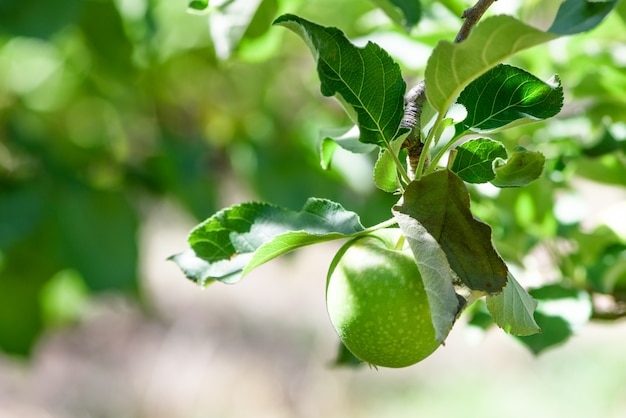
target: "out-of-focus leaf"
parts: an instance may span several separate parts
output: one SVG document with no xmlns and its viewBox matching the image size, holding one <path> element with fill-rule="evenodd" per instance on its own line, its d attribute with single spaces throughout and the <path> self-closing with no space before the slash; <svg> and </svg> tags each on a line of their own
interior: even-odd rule
<svg viewBox="0 0 626 418">
<path fill-rule="evenodd" d="M 88 297 L 88 289 L 82 277 L 77 271 L 70 269 L 65 269 L 55 274 L 42 288 L 39 297 L 44 320 L 47 326 L 56 326 L 68 324 L 77 320 L 83 313 Z"/>
<path fill-rule="evenodd" d="M 90 289 L 96 291 L 120 290 L 134 292 L 138 290 L 137 273 L 137 262 L 138 256 L 137 239 L 138 221 L 136 212 L 124 195 L 114 192 L 102 192 L 79 187 L 67 187 L 55 206 L 55 217 L 62 234 L 62 238 L 59 244 L 61 254 L 67 265 L 78 270 Z"/>
<path fill-rule="evenodd" d="M 228 283 L 235 283 L 252 270 L 262 264 L 285 253 L 304 246 L 347 237 L 364 230 L 356 213 L 347 211 L 337 203 L 322 199 L 310 198 L 300 212 L 296 212 L 264 203 L 246 203 L 225 209 L 217 213 L 194 229 L 188 239 L 191 249 L 171 257 L 188 278 L 203 286 L 213 279 Z"/>
<path fill-rule="evenodd" d="M 465 181 L 471 183 L 484 183 L 494 179 L 495 175 L 493 168 L 493 163 L 496 158 L 507 159 L 507 154 L 506 149 L 500 142 L 485 138 L 477 138 L 469 141 L 456 148 L 456 153 L 450 170 L 454 172 Z"/>
<path fill-rule="evenodd" d="M 207 9 L 209 5 L 209 0 L 190 0 L 188 4 L 189 9 L 200 11 Z"/>
<path fill-rule="evenodd" d="M 387 147 L 398 134 L 401 121 L 404 115 L 404 95 L 406 86 L 397 63 L 379 46 L 370 42 L 363 48 L 358 48 L 348 41 L 342 32 L 335 28 L 323 27 L 293 15 L 282 15 L 274 23 L 288 28 L 300 36 L 310 48 L 317 62 L 317 68 L 321 83 L 321 93 L 326 96 L 335 96 L 343 104 L 356 112 L 361 142 Z"/>
<path fill-rule="evenodd" d="M 467 117 L 457 126 L 457 130 L 461 129 L 477 131 L 488 131 L 503 127 L 521 119 L 542 120 L 556 115 L 561 109 L 563 102 L 563 90 L 557 76 L 553 82 L 545 83 L 526 71 L 509 65 L 500 64 L 470 83 L 461 93 L 457 102 L 463 105 L 467 111 Z"/>
<path fill-rule="evenodd" d="M 336 367 L 350 367 L 354 368 L 362 366 L 364 363 L 351 353 L 346 346 L 340 341 L 338 344 L 338 348 L 336 357 L 332 365 Z"/>
<path fill-rule="evenodd" d="M 506 161 L 498 160 L 494 161 L 495 178 L 490 182 L 497 187 L 522 187 L 537 179 L 541 175 L 545 161 L 545 157 L 541 153 L 526 150 L 522 147 L 516 147 L 512 156 Z"/>
<path fill-rule="evenodd" d="M 563 343 L 589 321 L 592 311 L 591 301 L 588 293 L 580 290 L 563 287 L 560 283 L 531 290 L 529 293 L 539 302 L 534 316 L 543 333 L 527 336 L 516 337 L 534 353 L 538 354 L 548 348 Z"/>
<path fill-rule="evenodd" d="M 626 153 L 626 138 L 622 138 L 618 139 L 611 131 L 608 127 L 605 127 L 599 140 L 591 145 L 582 149 L 583 155 L 590 157 L 597 157 L 620 150 Z"/>
<path fill-rule="evenodd" d="M 405 192 L 403 200 L 400 204 L 394 207 L 394 211 L 405 214 L 418 221 L 436 240 L 444 251 L 450 266 L 466 286 L 473 290 L 496 294 L 503 289 L 507 281 L 507 266 L 493 247 L 490 227 L 473 216 L 470 210 L 469 195 L 464 183 L 457 175 L 448 170 L 441 170 L 425 176 L 409 184 Z"/>
<path fill-rule="evenodd" d="M 626 157 L 617 153 L 611 153 L 593 159 L 587 158 L 581 158 L 575 162 L 576 166 L 576 174 L 586 178 L 600 183 L 617 185 L 622 187 L 626 178 Z"/>
<path fill-rule="evenodd" d="M 535 334 L 541 331 L 533 316 L 537 303 L 516 280 L 509 272 L 507 284 L 499 295 L 493 296 L 488 296 L 486 301 L 487 307 L 497 325 L 505 331 L 514 335 L 530 335 Z"/>
<path fill-rule="evenodd" d="M 581 0 L 566 0 L 560 6 L 554 21 L 548 31 L 555 34 L 562 35 L 570 35 L 591 30 L 601 23 L 604 18 L 612 11 L 619 1 L 617 0 L 603 0 L 599 1 Z"/>
<path fill-rule="evenodd" d="M 398 210 L 399 206 L 395 206 L 393 213 L 415 257 L 418 268 L 422 277 L 430 308 L 433 323 L 436 333 L 436 339 L 440 342 L 444 342 L 452 327 L 461 308 L 460 304 L 454 289 L 453 283 L 454 277 L 445 253 L 436 240 L 417 219 Z"/>
<path fill-rule="evenodd" d="M 119 77 L 126 77 L 134 72 L 133 53 L 133 45 L 127 35 L 121 15 L 113 2 L 87 1 L 83 3 L 83 9 L 80 21 L 81 29 L 86 42 L 97 63 L 97 68 L 104 68 Z"/>
<path fill-rule="evenodd" d="M 397 24 L 403 27 L 408 33 L 420 21 L 422 12 L 420 0 L 373 0 L 374 3 L 380 8 Z"/>
<path fill-rule="evenodd" d="M 209 15 L 209 28 L 215 49 L 218 58 L 224 60 L 230 57 L 236 49 L 248 30 L 250 29 L 252 35 L 258 36 L 269 28 L 271 20 L 268 21 L 266 15 L 275 9 L 276 0 L 240 0 L 234 1 L 228 0 L 212 1 L 211 6 L 216 8 Z M 250 28 L 252 22 L 256 22 L 254 28 Z M 264 21 L 267 26 L 263 30 L 262 26 Z M 258 12 L 260 14 L 258 18 L 256 16 Z"/>
<path fill-rule="evenodd" d="M 2 0 L 0 3 L 0 33 L 6 33 L 17 36 L 47 38 L 72 22 L 78 14 L 84 2 L 80 0 L 65 0 L 62 2 L 56 2 L 44 0 Z"/>
</svg>

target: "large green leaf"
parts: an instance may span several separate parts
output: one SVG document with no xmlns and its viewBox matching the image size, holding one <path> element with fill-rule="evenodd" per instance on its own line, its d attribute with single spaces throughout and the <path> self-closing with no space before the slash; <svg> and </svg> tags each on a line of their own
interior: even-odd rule
<svg viewBox="0 0 626 418">
<path fill-rule="evenodd" d="M 548 31 L 560 35 L 569 35 L 584 32 L 592 29 L 598 25 L 612 10 L 620 0 L 566 0 L 561 4 L 554 21 Z"/>
<path fill-rule="evenodd" d="M 357 214 L 346 210 L 338 204 L 324 199 L 311 198 L 306 202 L 301 211 L 297 212 L 263 203 L 246 203 L 225 209 L 217 213 L 194 229 L 188 239 L 191 249 L 171 257 L 190 279 L 204 285 L 211 280 L 217 280 L 227 283 L 235 283 L 253 269 L 264 263 L 285 253 L 304 246 L 347 237 L 364 230 Z"/>
<path fill-rule="evenodd" d="M 598 7 L 588 0 L 566 0 L 560 7 L 555 20 L 549 31 L 545 32 L 525 24 L 510 16 L 495 16 L 485 19 L 474 28 L 467 39 L 460 43 L 454 43 L 447 41 L 440 41 L 428 60 L 425 76 L 427 97 L 432 106 L 440 113 L 445 112 L 456 99 L 461 91 L 472 81 L 508 57 L 531 47 L 550 41 L 559 37 L 589 30 L 599 24 L 617 2 L 614 0 L 603 2 Z"/>
<path fill-rule="evenodd" d="M 326 96 L 334 96 L 357 115 L 357 122 L 360 132 L 360 141 L 386 147 L 390 144 L 391 140 L 397 136 L 400 124 L 403 117 L 405 85 L 398 64 L 379 46 L 370 42 L 363 48 L 355 47 L 339 29 L 323 27 L 293 15 L 284 15 L 275 20 L 274 24 L 284 26 L 297 34 L 307 43 L 317 62 L 317 69 L 321 83 L 321 93 Z"/>
<path fill-rule="evenodd" d="M 441 170 L 428 175 L 408 185 L 402 203 L 394 207 L 395 211 L 409 216 L 417 220 L 437 241 L 445 253 L 451 267 L 465 285 L 473 290 L 495 294 L 500 292 L 507 282 L 507 267 L 492 245 L 491 236 L 491 228 L 486 224 L 474 218 L 470 210 L 469 195 L 463 181 L 451 171 Z"/>
<path fill-rule="evenodd" d="M 418 268 L 422 277 L 430 308 L 433 323 L 436 333 L 436 339 L 441 342 L 445 340 L 450 331 L 461 308 L 460 304 L 454 289 L 453 283 L 454 277 L 445 253 L 437 241 L 418 220 L 411 216 L 398 211 L 398 207 L 394 207 L 393 213 L 415 257 Z"/>
<path fill-rule="evenodd" d="M 485 138 L 477 138 L 464 143 L 455 149 L 456 152 L 452 164 L 451 171 L 455 172 L 460 178 L 469 183 L 484 183 L 494 179 L 495 175 L 493 168 L 493 163 L 497 158 L 506 159 L 508 155 L 504 146 L 500 142 Z"/>
<path fill-rule="evenodd" d="M 467 116 L 461 123 L 457 125 L 457 129 L 480 131 L 493 130 L 500 128 L 520 119 L 542 120 L 557 115 L 563 104 L 563 91 L 558 78 L 554 78 L 554 83 L 545 83 L 531 74 L 521 69 L 508 65 L 501 64 L 493 68 L 471 83 L 461 93 L 457 102 L 463 105 L 467 111 Z"/>
<path fill-rule="evenodd" d="M 515 279 L 510 273 L 507 284 L 499 295 L 492 296 L 488 296 L 486 300 L 487 307 L 497 325 L 509 333 L 522 336 L 535 334 L 541 331 L 533 316 L 537 303 Z"/>
<path fill-rule="evenodd" d="M 441 41 L 437 46 L 429 58 L 425 74 L 427 97 L 432 106 L 439 112 L 445 112 L 456 99 L 461 91 L 471 82 L 508 57 L 527 48 L 556 39 L 558 35 L 544 32 L 525 24 L 510 16 L 495 16 L 484 20 L 475 27 L 468 38 L 460 43 L 454 44 L 448 41 Z"/>
</svg>

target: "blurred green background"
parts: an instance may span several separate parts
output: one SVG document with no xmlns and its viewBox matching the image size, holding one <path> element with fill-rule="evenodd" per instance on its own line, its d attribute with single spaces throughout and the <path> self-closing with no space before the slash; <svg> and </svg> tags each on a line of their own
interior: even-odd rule
<svg viewBox="0 0 626 418">
<path fill-rule="evenodd" d="M 354 41 L 375 40 L 398 60 L 410 85 L 421 78 L 430 51 L 440 39 L 452 39 L 461 22 L 459 12 L 472 4 L 465 1 L 423 1 L 422 21 L 409 34 L 368 1 L 235 0 L 208 14 L 188 13 L 186 0 L 66 0 L 62 2 L 0 0 L 0 351 L 0 417 L 117 416 L 176 417 L 415 416 L 419 413 L 479 416 L 625 416 L 626 364 L 622 354 L 626 338 L 623 320 L 586 327 L 581 336 L 535 360 L 517 341 L 493 329 L 481 345 L 471 345 L 465 331 L 479 329 L 460 324 L 447 346 L 426 362 L 405 371 L 330 370 L 336 341 L 326 318 L 323 296 L 325 271 L 335 249 L 331 244 L 303 251 L 263 268 L 235 287 L 216 285 L 201 293 L 165 258 L 185 248 L 185 231 L 222 207 L 248 200 L 263 200 L 298 210 L 308 196 L 327 197 L 360 214 L 366 226 L 386 219 L 396 198 L 376 190 L 370 178 L 374 156 L 338 153 L 330 171 L 320 169 L 318 149 L 322 129 L 349 126 L 349 121 L 335 101 L 321 97 L 313 60 L 300 39 L 269 23 L 287 11 L 328 26 L 338 26 Z M 493 226 L 496 246 L 527 286 L 553 282 L 606 297 L 610 313 L 621 312 L 626 293 L 626 5 L 625 1 L 593 32 L 534 48 L 509 61 L 545 79 L 558 72 L 566 92 L 565 108 L 558 118 L 497 135 L 510 149 L 517 144 L 544 152 L 548 161 L 543 177 L 525 189 L 471 188 L 475 213 Z M 560 1 L 497 2 L 489 13 L 509 13 L 541 28 L 548 27 Z"/>
</svg>

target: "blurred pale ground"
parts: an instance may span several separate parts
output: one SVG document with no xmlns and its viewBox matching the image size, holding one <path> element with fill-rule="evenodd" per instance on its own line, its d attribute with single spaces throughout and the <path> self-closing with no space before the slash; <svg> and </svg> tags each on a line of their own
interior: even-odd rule
<svg viewBox="0 0 626 418">
<path fill-rule="evenodd" d="M 0 418 L 117 417 L 183 418 L 384 417 L 557 417 L 626 417 L 626 323 L 589 325 L 568 343 L 536 357 L 499 329 L 493 329 L 479 340 L 461 323 L 456 325 L 445 346 L 423 362 L 405 369 L 335 369 L 329 366 L 335 354 L 337 340 L 326 315 L 324 299 L 325 273 L 337 244 L 324 244 L 271 262 L 233 286 L 215 284 L 204 290 L 185 280 L 174 265 L 164 259 L 180 249 L 192 222 L 168 204 L 155 205 L 142 235 L 144 277 L 152 316 L 116 297 L 99 302 L 78 326 L 49 335 L 40 342 L 29 365 L 0 356 Z"/>
</svg>

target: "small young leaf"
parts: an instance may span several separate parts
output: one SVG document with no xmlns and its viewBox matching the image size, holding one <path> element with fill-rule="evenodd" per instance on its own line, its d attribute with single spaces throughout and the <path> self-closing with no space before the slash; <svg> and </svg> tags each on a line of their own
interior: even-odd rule
<svg viewBox="0 0 626 418">
<path fill-rule="evenodd" d="M 508 187 L 522 187 L 537 179 L 541 175 L 545 161 L 544 155 L 539 152 L 528 151 L 522 147 L 516 147 L 515 151 L 508 161 L 498 160 L 494 161 L 495 178 L 490 182 L 494 185 L 501 188 Z"/>
<path fill-rule="evenodd" d="M 554 284 L 531 290 L 529 294 L 538 301 L 535 318 L 543 332 L 539 334 L 517 337 L 520 341 L 536 354 L 538 354 L 548 348 L 565 342 L 569 337 L 581 329 L 588 321 L 592 312 L 591 300 L 588 293 L 584 291 L 564 287 L 558 284 Z"/>
<path fill-rule="evenodd" d="M 470 210 L 469 195 L 464 183 L 457 175 L 447 170 L 437 171 L 409 184 L 405 192 L 402 203 L 394 207 L 394 211 L 405 214 L 418 221 L 437 241 L 445 253 L 451 267 L 465 285 L 473 290 L 496 294 L 500 292 L 506 283 L 508 270 L 506 265 L 493 247 L 491 237 L 491 228 L 486 224 L 474 218 Z"/>
<path fill-rule="evenodd" d="M 497 325 L 509 333 L 522 336 L 534 334 L 542 331 L 533 316 L 537 303 L 516 280 L 509 272 L 507 284 L 499 295 L 493 296 L 487 296 L 486 301 L 487 307 Z"/>
<path fill-rule="evenodd" d="M 418 268 L 422 277 L 430 308 L 437 341 L 444 342 L 452 327 L 461 308 L 453 286 L 453 274 L 444 252 L 434 237 L 414 218 L 396 210 L 397 205 L 393 213 L 415 257 Z"/>
<path fill-rule="evenodd" d="M 542 120 L 556 115 L 562 107 L 563 101 L 563 90 L 557 77 L 553 85 L 544 82 L 524 70 L 508 65 L 500 64 L 469 84 L 461 93 L 457 102 L 463 105 L 467 111 L 467 116 L 459 126 L 467 130 L 480 131 L 495 130 L 520 119 Z"/>
<path fill-rule="evenodd" d="M 390 148 L 381 149 L 379 156 L 374 167 L 374 181 L 376 186 L 380 189 L 389 193 L 393 193 L 399 190 L 399 186 L 398 169 L 394 159 L 390 153 L 400 154 L 400 149 L 407 135 L 402 135 L 393 141 Z"/>
<path fill-rule="evenodd" d="M 322 136 L 320 147 L 320 160 L 322 168 L 326 170 L 330 167 L 333 156 L 337 146 L 339 146 L 353 153 L 370 153 L 378 147 L 372 144 L 366 144 L 359 141 L 359 131 L 357 126 L 354 126 L 348 129 L 342 128 L 325 129 L 321 132 Z"/>
<path fill-rule="evenodd" d="M 468 141 L 456 148 L 456 154 L 452 164 L 451 171 L 455 172 L 460 178 L 469 183 L 484 183 L 494 179 L 493 163 L 496 158 L 507 159 L 507 154 L 506 149 L 500 142 L 485 138 L 479 138 Z"/>
<path fill-rule="evenodd" d="M 560 6 L 554 21 L 548 31 L 555 34 L 562 35 L 569 35 L 589 31 L 598 25 L 611 11 L 617 5 L 618 0 L 593 1 L 587 0 L 566 0 Z"/>
<path fill-rule="evenodd" d="M 421 18 L 421 5 L 420 0 L 373 0 L 374 3 L 380 8 L 397 24 L 403 27 L 408 33 L 418 23 Z"/>
<path fill-rule="evenodd" d="M 273 23 L 285 27 L 296 33 L 307 43 L 317 62 L 317 70 L 320 78 L 322 94 L 329 97 L 334 95 L 341 102 L 354 110 L 357 116 L 361 142 L 386 147 L 398 134 L 401 121 L 404 115 L 404 95 L 406 86 L 397 63 L 379 46 L 370 42 L 363 48 L 358 48 L 351 43 L 339 29 L 320 26 L 296 16 L 287 14 L 276 19 Z"/>
<path fill-rule="evenodd" d="M 305 204 L 301 211 L 297 212 L 262 203 L 246 203 L 222 210 L 193 229 L 188 239 L 191 248 L 184 252 L 170 257 L 183 271 L 188 278 L 202 285 L 213 279 L 228 283 L 235 283 L 254 268 L 289 251 L 308 245 L 348 237 L 364 229 L 356 213 L 347 211 L 337 203 L 323 199 L 310 198 Z"/>
</svg>

